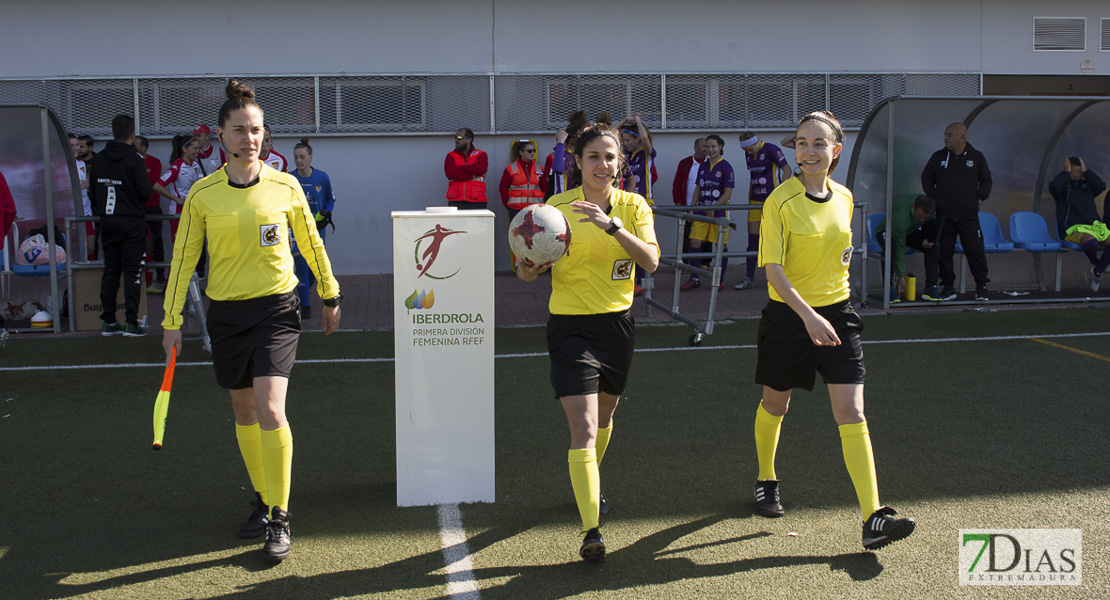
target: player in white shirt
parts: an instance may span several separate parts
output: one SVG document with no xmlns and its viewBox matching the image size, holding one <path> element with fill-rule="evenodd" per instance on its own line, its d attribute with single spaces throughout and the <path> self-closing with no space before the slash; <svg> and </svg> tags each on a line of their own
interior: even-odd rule
<svg viewBox="0 0 1110 600">
<path fill-rule="evenodd" d="M 170 158 L 172 164 L 161 176 L 153 186 L 155 191 L 170 200 L 169 208 L 170 214 L 181 214 L 183 204 L 193 184 L 204 177 L 203 172 L 197 159 L 200 145 L 197 139 L 191 135 L 181 135 L 174 138 L 173 142 L 174 148 Z M 178 221 L 170 221 L 171 233 L 171 239 L 176 239 Z"/>
<path fill-rule="evenodd" d="M 87 166 L 85 162 L 80 159 L 81 150 L 78 140 L 78 136 L 69 133 L 69 141 L 72 153 L 75 159 L 81 191 L 83 210 L 83 216 L 92 216 L 91 202 L 88 196 L 88 185 Z M 97 244 L 94 224 L 90 222 L 85 222 L 86 236 L 87 256 L 89 260 L 95 260 L 96 256 Z"/>
<path fill-rule="evenodd" d="M 193 130 L 192 135 L 198 140 L 198 149 L 197 160 L 204 176 L 210 175 L 216 172 L 226 161 L 221 157 L 222 147 L 218 152 L 214 144 L 211 143 L 211 130 L 207 125 L 199 124 Z"/>
</svg>

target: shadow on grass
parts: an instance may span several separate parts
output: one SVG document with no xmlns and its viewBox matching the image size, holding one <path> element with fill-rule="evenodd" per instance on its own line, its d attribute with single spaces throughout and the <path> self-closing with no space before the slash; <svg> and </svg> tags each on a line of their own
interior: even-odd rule
<svg viewBox="0 0 1110 600">
<path fill-rule="evenodd" d="M 758 570 L 813 565 L 828 565 L 830 572 L 844 572 L 854 581 L 872 580 L 884 570 L 873 553 L 858 553 L 829 556 L 783 556 L 750 558 L 724 563 L 702 565 L 685 558 L 669 556 L 676 553 L 716 545 L 749 542 L 772 534 L 763 532 L 683 548 L 667 549 L 676 540 L 724 520 L 724 516 L 712 516 L 659 531 L 611 553 L 605 564 L 591 564 L 576 560 L 568 563 L 532 566 L 509 566 L 474 569 L 473 574 L 484 598 L 554 600 L 592 591 L 621 590 L 688 580 L 740 574 Z M 308 577 L 287 577 L 264 582 L 217 598 L 227 599 L 268 599 L 276 597 L 337 597 L 358 596 L 385 597 L 403 590 L 441 589 L 445 582 L 442 552 L 437 550 L 410 557 L 380 567 L 321 574 Z M 517 527 L 496 527 L 469 538 L 467 545 L 474 555 L 521 532 Z M 245 554 L 207 564 L 193 565 L 187 568 L 204 568 L 220 564 L 256 568 L 262 559 L 255 550 L 250 558 Z M 138 579 L 132 576 L 101 582 L 97 587 L 121 585 L 173 574 L 168 572 L 147 573 Z M 494 585 L 492 580 L 510 578 L 506 584 Z"/>
</svg>

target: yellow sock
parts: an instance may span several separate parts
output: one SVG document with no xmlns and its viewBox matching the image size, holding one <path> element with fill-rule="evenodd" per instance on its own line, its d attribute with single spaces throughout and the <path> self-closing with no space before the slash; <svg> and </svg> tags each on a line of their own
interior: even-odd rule
<svg viewBox="0 0 1110 600">
<path fill-rule="evenodd" d="M 248 426 L 243 426 L 236 423 L 236 435 L 238 443 L 253 489 L 261 495 L 263 503 L 267 503 L 266 482 L 262 459 L 261 430 L 258 423 Z"/>
<path fill-rule="evenodd" d="M 268 493 L 268 504 L 271 509 L 271 516 L 275 506 L 287 511 L 290 492 L 292 455 L 293 451 L 293 440 L 289 424 L 275 431 L 261 430 L 262 454 L 262 462 L 265 469 L 266 488 Z"/>
<path fill-rule="evenodd" d="M 866 520 L 873 513 L 880 508 L 876 472 L 871 443 L 866 422 L 847 424 L 839 426 L 845 463 L 856 491 L 862 515 L 862 520 Z"/>
<path fill-rule="evenodd" d="M 754 430 L 758 464 L 759 468 L 758 480 L 777 480 L 775 469 L 775 457 L 779 440 L 783 416 L 774 416 L 767 412 L 760 403 L 757 411 Z"/>
<path fill-rule="evenodd" d="M 597 527 L 599 523 L 600 493 L 600 480 L 595 448 L 586 449 L 571 449 L 568 453 L 569 472 L 577 504 L 582 520 L 584 532 Z"/>
<path fill-rule="evenodd" d="M 613 424 L 611 420 L 609 427 L 605 428 L 599 428 L 597 433 L 595 445 L 596 456 L 596 460 L 599 468 L 610 440 L 613 428 Z"/>
</svg>

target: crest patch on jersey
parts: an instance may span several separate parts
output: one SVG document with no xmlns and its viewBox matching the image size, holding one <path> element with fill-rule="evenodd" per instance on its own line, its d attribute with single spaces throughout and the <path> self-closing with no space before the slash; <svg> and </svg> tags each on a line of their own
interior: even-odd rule
<svg viewBox="0 0 1110 600">
<path fill-rule="evenodd" d="M 625 280 L 630 279 L 633 271 L 634 261 L 631 259 L 622 259 L 614 262 L 612 277 L 613 280 Z"/>
<path fill-rule="evenodd" d="M 850 246 L 844 250 L 840 258 L 842 264 L 847 266 L 850 262 L 852 253 L 854 248 Z"/>
<path fill-rule="evenodd" d="M 280 224 L 267 224 L 265 225 L 260 225 L 260 246 L 265 247 L 277 245 L 280 243 Z"/>
<path fill-rule="evenodd" d="M 970 168 L 974 167 L 974 161 L 972 160 L 968 160 L 966 161 L 966 165 L 969 169 Z"/>
</svg>

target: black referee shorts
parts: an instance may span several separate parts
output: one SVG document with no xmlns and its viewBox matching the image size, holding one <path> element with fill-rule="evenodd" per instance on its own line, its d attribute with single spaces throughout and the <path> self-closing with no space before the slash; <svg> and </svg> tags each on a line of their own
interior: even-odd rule
<svg viewBox="0 0 1110 600">
<path fill-rule="evenodd" d="M 616 396 L 623 394 L 627 384 L 634 349 L 635 335 L 634 319 L 628 310 L 620 313 L 584 315 L 550 315 L 547 327 L 547 332 L 552 384 L 557 398 L 603 392 Z"/>
<path fill-rule="evenodd" d="M 860 334 L 863 328 L 862 321 L 853 309 L 849 299 L 837 304 L 815 308 L 816 312 L 830 322 L 842 343 L 837 346 L 816 346 L 810 337 L 801 318 L 785 303 L 771 300 L 763 310 L 758 332 L 758 357 L 755 382 L 778 391 L 785 391 L 795 388 L 813 389 L 816 372 L 820 372 L 826 384 L 864 384 L 865 370 Z"/>
<path fill-rule="evenodd" d="M 213 361 L 218 384 L 225 389 L 243 389 L 253 387 L 253 378 L 265 376 L 289 377 L 295 358 L 300 331 L 299 301 L 294 291 L 289 293 L 235 301 L 211 301 L 206 318 L 212 349 Z"/>
</svg>

